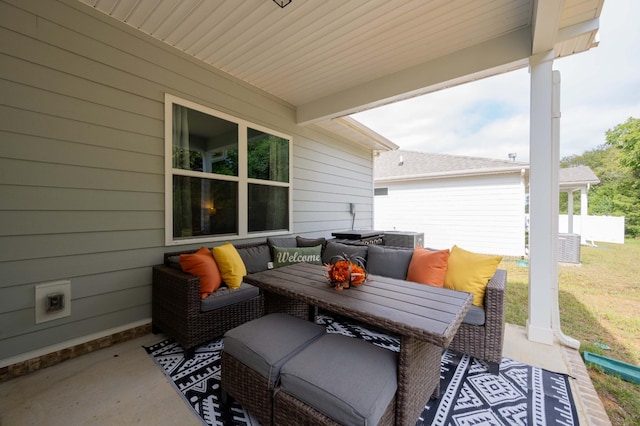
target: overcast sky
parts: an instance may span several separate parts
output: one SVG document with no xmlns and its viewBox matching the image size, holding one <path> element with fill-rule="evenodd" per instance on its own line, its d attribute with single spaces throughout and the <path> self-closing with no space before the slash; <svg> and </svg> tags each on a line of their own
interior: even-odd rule
<svg viewBox="0 0 640 426">
<path fill-rule="evenodd" d="M 518 161 L 529 162 L 529 91 L 530 78 L 527 68 L 381 107 L 354 115 L 356 119 L 406 150 L 476 156 L 507 160 L 509 152 L 516 152 Z M 579 155 L 605 143 L 605 131 L 633 117 L 640 118 L 640 0 L 605 0 L 600 19 L 599 46 L 588 51 L 554 61 L 554 69 L 561 72 L 561 90 L 560 157 Z"/>
</svg>

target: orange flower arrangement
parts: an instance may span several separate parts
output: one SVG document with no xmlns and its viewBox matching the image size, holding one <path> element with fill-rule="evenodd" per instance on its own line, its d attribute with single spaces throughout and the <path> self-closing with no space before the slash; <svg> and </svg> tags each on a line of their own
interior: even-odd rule
<svg viewBox="0 0 640 426">
<path fill-rule="evenodd" d="M 364 259 L 358 256 L 354 256 L 350 257 L 345 254 L 333 257 L 338 259 L 334 262 L 326 265 L 327 269 L 327 279 L 334 288 L 339 291 L 352 286 L 356 287 L 364 284 L 367 278 L 367 273 L 364 267 Z"/>
</svg>

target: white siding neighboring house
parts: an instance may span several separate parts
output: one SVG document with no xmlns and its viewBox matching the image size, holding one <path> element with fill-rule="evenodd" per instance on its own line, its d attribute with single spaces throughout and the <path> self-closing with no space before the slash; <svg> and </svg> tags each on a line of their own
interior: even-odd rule
<svg viewBox="0 0 640 426">
<path fill-rule="evenodd" d="M 516 256 L 525 256 L 525 195 L 528 184 L 529 165 L 522 162 L 399 150 L 380 153 L 374 160 L 374 182 L 376 195 L 374 201 L 374 226 L 376 230 L 391 230 L 424 232 L 424 246 L 434 248 L 450 248 L 455 244 L 464 249 L 483 253 Z"/>
</svg>

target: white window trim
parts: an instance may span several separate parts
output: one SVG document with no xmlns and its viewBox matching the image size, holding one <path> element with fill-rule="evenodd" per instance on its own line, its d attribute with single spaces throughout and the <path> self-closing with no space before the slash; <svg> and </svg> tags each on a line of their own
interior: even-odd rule
<svg viewBox="0 0 640 426">
<path fill-rule="evenodd" d="M 164 148 L 165 160 L 165 246 L 171 246 L 223 241 L 291 234 L 293 227 L 293 140 L 291 136 L 190 101 L 165 93 L 165 120 L 164 127 L 165 135 Z M 239 191 L 238 196 L 238 234 L 228 234 L 195 238 L 173 239 L 173 178 L 175 174 L 194 177 L 211 179 L 212 175 L 207 173 L 187 170 L 173 169 L 172 164 L 172 148 L 173 104 L 177 104 L 206 114 L 232 122 L 238 125 L 238 176 L 214 175 L 216 180 L 228 180 L 238 182 Z M 265 180 L 251 179 L 247 177 L 247 131 L 248 127 L 280 137 L 289 141 L 289 177 L 288 182 L 268 181 L 270 186 L 288 187 L 288 213 L 289 221 L 287 230 L 256 232 L 248 233 L 248 185 L 252 183 L 259 184 L 267 184 Z"/>
</svg>

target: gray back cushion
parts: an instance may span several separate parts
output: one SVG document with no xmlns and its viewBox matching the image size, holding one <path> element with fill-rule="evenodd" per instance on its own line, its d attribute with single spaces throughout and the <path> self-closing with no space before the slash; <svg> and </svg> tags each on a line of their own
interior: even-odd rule
<svg viewBox="0 0 640 426">
<path fill-rule="evenodd" d="M 268 264 L 271 260 L 271 253 L 268 245 L 262 244 L 257 246 L 244 248 L 238 248 L 237 250 L 246 267 L 247 273 L 251 273 L 260 272 L 268 269 Z"/>
<path fill-rule="evenodd" d="M 346 254 L 347 255 L 356 255 L 361 257 L 366 260 L 367 258 L 367 252 L 368 250 L 366 245 L 362 246 L 350 245 L 328 241 L 322 256 L 322 262 L 326 264 L 330 263 L 332 258 L 335 256 Z"/>
<path fill-rule="evenodd" d="M 289 237 L 267 237 L 267 243 L 270 249 L 270 255 L 273 260 L 274 252 L 273 247 L 290 248 L 294 248 L 298 246 L 297 244 L 296 237 L 291 236 Z"/>
<path fill-rule="evenodd" d="M 300 236 L 296 236 L 296 240 L 298 248 L 299 247 L 314 247 L 318 245 L 321 245 L 324 249 L 325 242 L 326 244 L 326 240 L 324 237 L 309 239 L 311 238 L 305 238 Z"/>
<path fill-rule="evenodd" d="M 413 253 L 413 249 L 393 248 L 375 245 L 370 245 L 368 252 L 367 270 L 369 274 L 379 275 L 399 279 L 406 279 L 408 267 L 410 263 Z"/>
</svg>

